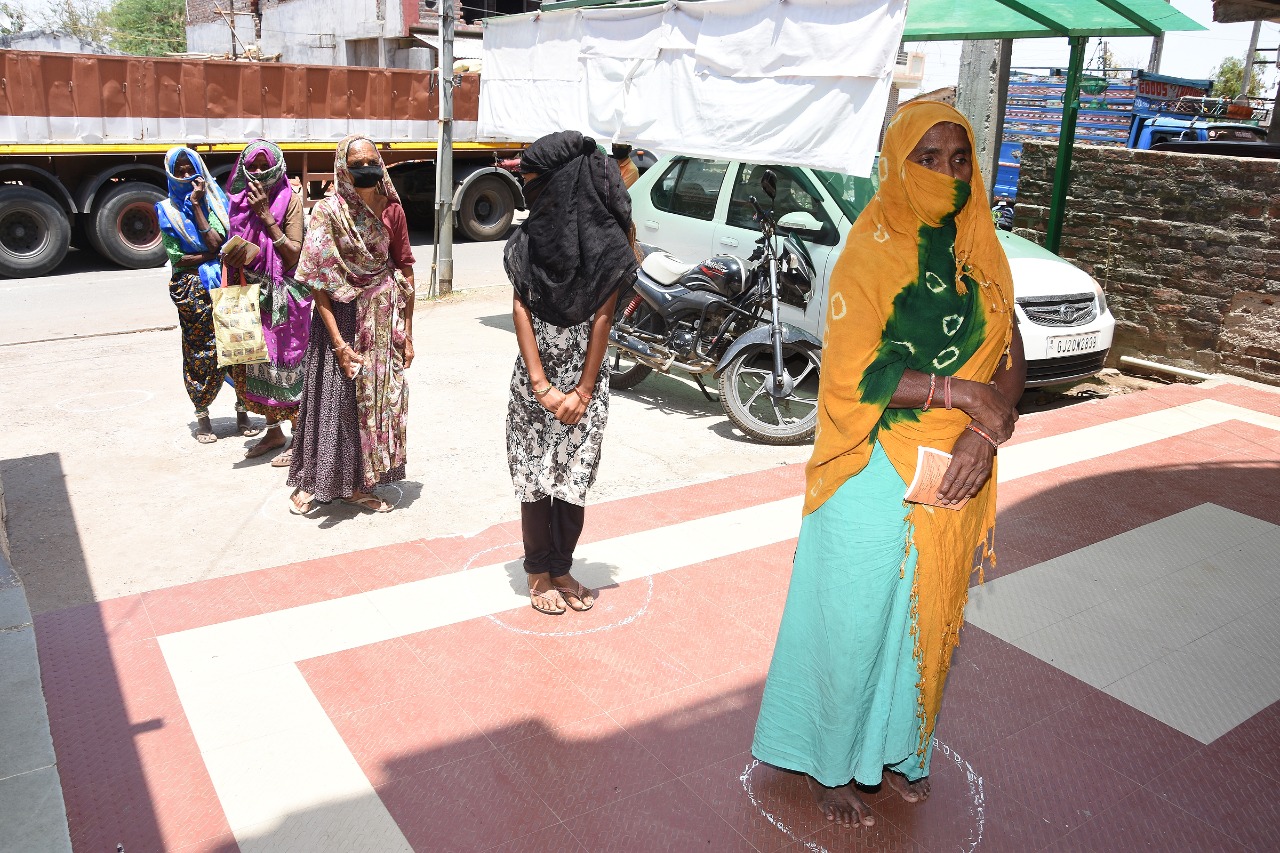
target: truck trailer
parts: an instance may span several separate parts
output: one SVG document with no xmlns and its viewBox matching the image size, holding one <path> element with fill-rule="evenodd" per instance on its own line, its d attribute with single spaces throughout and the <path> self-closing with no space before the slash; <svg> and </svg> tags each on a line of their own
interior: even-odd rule
<svg viewBox="0 0 1280 853">
<path fill-rule="evenodd" d="M 268 138 L 284 149 L 289 174 L 302 180 L 308 205 L 322 197 L 332 176 L 334 148 L 341 137 L 358 132 L 377 144 L 411 218 L 429 218 L 434 211 L 440 80 L 435 72 L 405 70 L 0 50 L 0 276 L 35 277 L 55 269 L 72 246 L 89 249 L 125 268 L 157 267 L 166 262 L 153 204 L 166 196 L 163 154 L 176 144 L 200 151 L 216 177 L 223 178 L 248 140 Z M 518 179 L 498 163 L 516 155 L 523 146 L 511 141 L 478 139 L 479 74 L 454 74 L 454 207 L 459 231 L 475 241 L 502 238 L 524 201 Z"/>
<path fill-rule="evenodd" d="M 1208 97 L 1213 81 L 1169 77 L 1135 69 L 1112 69 L 1103 76 L 1087 76 L 1082 83 L 1075 142 L 1142 149 L 1162 148 L 1173 141 L 1263 143 L 1267 135 L 1261 125 L 1266 108 Z M 1009 80 L 1002 142 L 993 195 L 1010 202 L 1016 195 L 1022 144 L 1030 140 L 1057 141 L 1061 130 L 1066 81 L 1059 69 L 1015 69 Z"/>
</svg>

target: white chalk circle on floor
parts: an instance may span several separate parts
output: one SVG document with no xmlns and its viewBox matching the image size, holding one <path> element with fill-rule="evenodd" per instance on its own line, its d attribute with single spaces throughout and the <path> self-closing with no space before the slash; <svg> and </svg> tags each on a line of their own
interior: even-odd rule
<svg viewBox="0 0 1280 853">
<path fill-rule="evenodd" d="M 496 614 L 489 614 L 485 617 L 495 624 L 509 631 L 527 636 L 566 637 L 586 635 L 614 629 L 632 623 L 646 612 L 653 598 L 655 586 L 652 575 L 646 575 L 643 579 L 647 585 L 643 601 L 636 610 L 614 621 L 584 629 L 567 631 L 540 631 L 521 628 L 505 622 Z M 462 571 L 470 570 L 480 557 L 492 552 L 522 544 L 519 542 L 512 542 L 495 546 L 476 553 L 464 565 Z M 597 596 L 593 611 L 600 606 L 601 599 Z M 566 603 L 566 617 L 572 612 Z"/>
<path fill-rule="evenodd" d="M 964 774 L 968 785 L 970 802 L 968 808 L 972 823 L 965 839 L 959 843 L 959 849 L 965 853 L 973 853 L 981 843 L 985 822 L 985 799 L 982 777 L 950 747 L 934 738 L 934 761 L 938 760 L 939 753 L 947 759 L 953 761 Z M 745 768 L 740 778 L 743 789 L 751 803 L 764 818 L 786 836 L 813 853 L 830 853 L 825 848 L 815 842 L 802 840 L 793 829 L 775 815 L 753 790 L 752 772 L 762 763 L 754 758 Z"/>
<path fill-rule="evenodd" d="M 88 414 L 114 411 L 140 405 L 149 401 L 155 396 L 153 392 L 137 389 L 129 389 L 88 394 L 65 399 L 55 404 L 55 408 L 63 411 Z"/>
</svg>

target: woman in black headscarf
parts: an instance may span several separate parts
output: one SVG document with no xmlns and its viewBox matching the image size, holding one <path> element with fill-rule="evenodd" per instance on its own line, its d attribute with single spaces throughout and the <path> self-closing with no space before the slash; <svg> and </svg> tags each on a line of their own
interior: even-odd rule
<svg viewBox="0 0 1280 853">
<path fill-rule="evenodd" d="M 573 553 L 583 527 L 586 495 L 596 476 L 608 410 L 609 373 L 603 365 L 618 292 L 632 281 L 637 266 L 629 199 L 616 166 L 592 140 L 572 131 L 547 135 L 525 150 L 520 165 L 530 215 L 506 243 L 505 268 L 514 288 L 513 316 L 520 352 L 512 376 L 507 424 L 508 459 L 517 498 L 521 501 L 525 562 L 532 607 L 541 612 L 559 616 L 567 606 L 581 612 L 593 607 L 593 593 L 570 575 Z"/>
</svg>

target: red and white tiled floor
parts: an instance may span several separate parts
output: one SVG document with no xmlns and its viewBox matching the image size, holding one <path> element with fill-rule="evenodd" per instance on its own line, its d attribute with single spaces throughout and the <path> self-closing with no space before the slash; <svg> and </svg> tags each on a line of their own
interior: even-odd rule
<svg viewBox="0 0 1280 853">
<path fill-rule="evenodd" d="M 37 617 L 36 625 L 47 700 L 74 846 L 81 851 L 320 851 L 774 851 L 779 850 L 1222 851 L 1280 848 L 1280 395 L 1232 384 L 1212 388 L 1175 386 L 1031 416 L 1001 455 L 999 566 L 974 593 L 940 720 L 931 800 L 917 807 L 875 794 L 878 825 L 866 831 L 829 827 L 808 801 L 799 779 L 753 763 L 747 750 L 784 596 L 798 519 L 802 470 L 790 467 L 590 507 L 579 575 L 602 592 L 593 612 L 549 618 L 526 606 L 516 523 L 498 525 L 474 537 L 412 542 L 146 593 Z"/>
</svg>

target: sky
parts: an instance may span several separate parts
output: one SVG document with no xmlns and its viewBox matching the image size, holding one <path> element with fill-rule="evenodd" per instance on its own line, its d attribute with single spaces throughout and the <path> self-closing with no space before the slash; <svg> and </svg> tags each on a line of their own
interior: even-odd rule
<svg viewBox="0 0 1280 853">
<path fill-rule="evenodd" d="M 1208 27 L 1207 31 L 1167 34 L 1159 73 L 1173 76 L 1200 79 L 1211 78 L 1217 65 L 1228 55 L 1243 58 L 1248 46 L 1253 23 L 1221 24 L 1213 22 L 1212 0 L 1173 0 L 1174 7 L 1197 22 Z M 960 42 L 921 42 L 907 45 L 908 49 L 922 52 L 926 55 L 925 74 L 920 90 L 925 91 L 955 85 L 959 74 Z M 1014 41 L 1012 67 L 1066 67 L 1069 52 L 1067 40 L 1063 39 L 1027 39 Z M 1145 68 L 1150 54 L 1152 38 L 1120 38 L 1108 40 L 1111 51 L 1119 66 Z M 1263 21 L 1258 48 L 1274 48 L 1280 45 L 1280 25 Z M 1262 69 L 1267 94 L 1275 95 L 1276 75 L 1271 66 Z M 1085 63 L 1090 64 L 1098 47 L 1099 39 L 1089 39 Z"/>
</svg>

